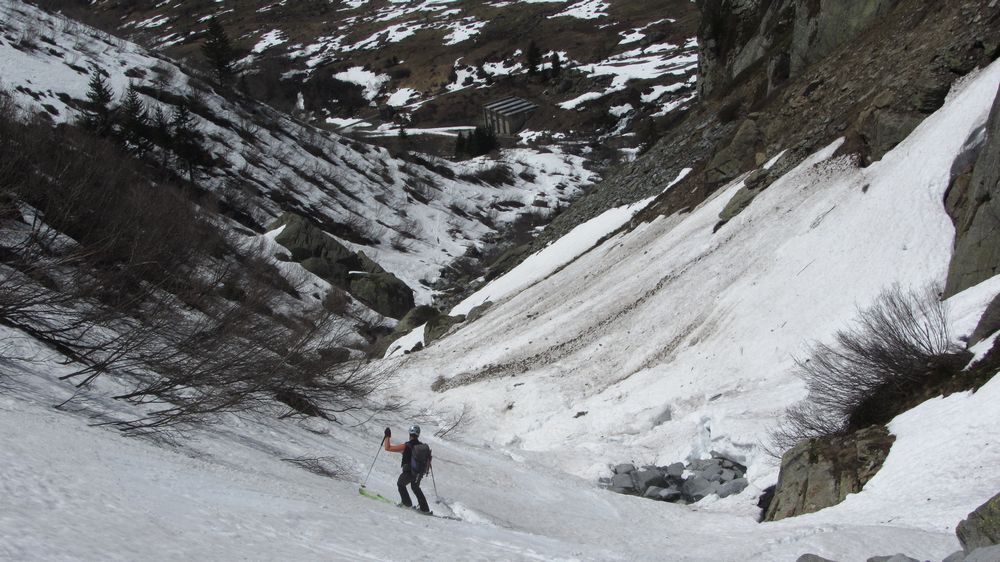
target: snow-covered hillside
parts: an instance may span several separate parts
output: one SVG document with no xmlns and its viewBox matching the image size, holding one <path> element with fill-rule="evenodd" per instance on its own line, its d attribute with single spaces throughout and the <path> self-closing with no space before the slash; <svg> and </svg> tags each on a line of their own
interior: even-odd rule
<svg viewBox="0 0 1000 562">
<path fill-rule="evenodd" d="M 479 104 L 511 95 L 527 96 L 544 106 L 531 128 L 553 134 L 592 129 L 594 115 L 602 115 L 599 126 L 609 135 L 623 135 L 637 116 L 661 116 L 689 104 L 694 96 L 697 42 L 693 39 L 693 5 L 681 1 L 662 2 L 653 10 L 646 3 L 621 0 L 617 2 L 554 0 L 540 2 L 369 0 L 327 7 L 278 2 L 218 2 L 197 6 L 162 4 L 125 9 L 107 1 L 96 3 L 115 16 L 114 24 L 122 33 L 137 36 L 158 49 L 187 56 L 203 35 L 205 22 L 214 17 L 225 24 L 244 51 L 238 68 L 257 78 L 279 63 L 284 69 L 280 82 L 299 85 L 297 104 L 302 115 L 359 133 L 379 135 L 384 127 L 410 123 L 415 131 L 444 126 L 471 126 Z M 335 92 L 305 100 L 300 92 L 329 73 L 338 80 L 358 86 L 363 103 L 348 113 L 329 103 Z M 540 47 L 539 74 L 551 72 L 553 54 L 560 60 L 561 75 L 534 87 L 525 56 L 532 40 Z M 583 121 L 576 114 L 587 109 L 595 112 Z"/>
<path fill-rule="evenodd" d="M 573 198 L 597 176 L 583 168 L 584 159 L 555 150 L 540 152 L 526 148 L 504 151 L 497 160 L 475 159 L 455 164 L 428 156 L 397 158 L 386 151 L 305 125 L 266 106 L 243 99 L 227 99 L 173 63 L 130 43 L 67 19 L 45 13 L 22 2 L 6 0 L 0 4 L 4 24 L 0 31 L 0 86 L 14 95 L 16 101 L 33 113 L 45 115 L 58 123 L 75 120 L 84 101 L 93 68 L 107 74 L 109 85 L 120 95 L 133 84 L 151 113 L 160 106 L 168 116 L 177 103 L 187 103 L 216 163 L 196 171 L 198 185 L 215 192 L 224 203 L 250 217 L 256 225 L 266 225 L 286 210 L 309 216 L 348 247 L 364 252 L 414 289 L 418 302 L 429 303 L 435 291 L 430 287 L 449 263 L 526 212 L 546 214 Z M 492 186 L 477 176 L 498 166 L 509 169 L 504 182 Z"/>
</svg>

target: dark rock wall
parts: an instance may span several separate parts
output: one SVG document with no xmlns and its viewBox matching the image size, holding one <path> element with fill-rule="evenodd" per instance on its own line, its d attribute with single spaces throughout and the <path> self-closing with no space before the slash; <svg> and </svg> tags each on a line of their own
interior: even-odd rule
<svg viewBox="0 0 1000 562">
<path fill-rule="evenodd" d="M 725 94 L 729 86 L 746 72 L 754 69 L 768 73 L 768 91 L 790 78 L 801 75 L 805 68 L 826 56 L 883 17 L 896 5 L 898 0 L 701 0 L 698 4 L 704 16 L 699 32 L 700 39 L 699 60 L 700 67 L 699 94 L 708 98 Z"/>
<path fill-rule="evenodd" d="M 946 286 L 946 295 L 952 295 L 1000 273 L 1000 94 L 993 106 L 985 132 L 986 140 L 971 170 L 953 181 L 952 192 L 957 188 L 964 191 L 953 217 L 956 224 L 955 246 Z M 951 198 L 957 197 L 954 193 L 948 193 Z"/>
</svg>

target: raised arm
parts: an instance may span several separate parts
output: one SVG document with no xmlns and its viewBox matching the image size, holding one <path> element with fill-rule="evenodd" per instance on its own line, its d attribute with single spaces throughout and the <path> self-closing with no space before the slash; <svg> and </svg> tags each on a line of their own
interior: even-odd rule
<svg viewBox="0 0 1000 562">
<path fill-rule="evenodd" d="M 384 445 L 384 450 L 391 452 L 401 452 L 405 450 L 405 444 L 391 445 L 391 430 L 387 427 L 385 430 L 383 443 Z"/>
</svg>

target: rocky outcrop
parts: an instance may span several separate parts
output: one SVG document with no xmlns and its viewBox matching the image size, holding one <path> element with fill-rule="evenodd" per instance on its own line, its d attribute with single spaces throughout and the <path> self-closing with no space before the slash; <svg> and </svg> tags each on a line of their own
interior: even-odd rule
<svg viewBox="0 0 1000 562">
<path fill-rule="evenodd" d="M 268 228 L 273 229 L 283 226 L 282 231 L 276 236 L 275 241 L 285 247 L 291 254 L 286 259 L 298 262 L 306 269 L 337 287 L 344 289 L 381 315 L 399 319 L 415 306 L 412 289 L 392 274 L 386 271 L 362 252 L 353 252 L 302 217 L 291 213 L 285 213 Z"/>
<path fill-rule="evenodd" d="M 974 139 L 969 140 L 970 152 L 979 151 L 974 162 L 969 170 L 961 171 L 962 159 L 971 160 L 969 152 L 962 153 L 953 168 L 953 182 L 946 199 L 946 203 L 952 211 L 956 229 L 955 247 L 950 266 L 945 291 L 947 297 L 1000 273 L 1000 95 L 994 103 L 981 143 Z"/>
<path fill-rule="evenodd" d="M 881 467 L 894 439 L 883 426 L 873 426 L 850 435 L 811 439 L 801 443 L 784 454 L 775 494 L 764 517 L 764 521 L 774 521 L 797 515 L 814 512 L 839 503 L 849 494 L 859 492 Z"/>
<path fill-rule="evenodd" d="M 746 468 L 737 462 L 718 456 L 712 458 L 695 460 L 686 465 L 679 462 L 664 467 L 648 466 L 638 469 L 633 464 L 621 464 L 614 467 L 612 477 L 603 481 L 610 491 L 623 494 L 636 495 L 655 500 L 684 504 L 694 503 L 714 494 L 722 498 L 741 493 L 749 484 L 745 476 Z"/>
<path fill-rule="evenodd" d="M 956 532 L 966 554 L 977 549 L 1000 544 L 1000 493 L 975 510 L 965 519 L 958 524 Z"/>
<path fill-rule="evenodd" d="M 894 101 L 892 95 L 886 95 L 875 99 L 872 106 L 862 111 L 857 120 L 854 127 L 862 144 L 861 150 L 862 158 L 862 163 L 866 164 L 877 161 L 901 142 L 921 123 L 926 116 L 916 111 L 896 109 L 892 105 Z"/>
<path fill-rule="evenodd" d="M 338 287 L 347 289 L 349 284 L 349 271 L 362 269 L 361 262 L 357 255 L 302 217 L 291 213 L 285 213 L 274 223 L 267 227 L 272 230 L 281 226 L 284 227 L 275 239 L 277 243 L 285 247 L 290 253 L 290 260 L 298 262 L 311 272 Z"/>
<path fill-rule="evenodd" d="M 409 287 L 391 273 L 383 272 L 365 272 L 352 275 L 349 290 L 358 299 L 380 314 L 397 319 L 403 317 L 415 304 L 413 293 Z"/>
<path fill-rule="evenodd" d="M 425 345 L 429 345 L 443 336 L 454 326 L 465 321 L 466 317 L 464 315 L 454 316 L 450 316 L 445 314 L 441 314 L 428 321 L 425 328 L 424 341 Z"/>
<path fill-rule="evenodd" d="M 899 0 L 698 0 L 703 17 L 699 33 L 699 95 L 710 98 L 726 91 L 727 87 L 744 73 L 756 68 L 768 73 L 768 92 L 790 78 L 800 75 L 806 67 L 828 55 L 838 47 L 862 32 L 890 11 Z"/>
<path fill-rule="evenodd" d="M 722 183 L 737 177 L 743 171 L 763 163 L 764 158 L 762 138 L 762 134 L 754 119 L 746 119 L 740 126 L 731 142 L 714 154 L 707 167 L 706 174 L 706 181 L 713 184 Z"/>
</svg>

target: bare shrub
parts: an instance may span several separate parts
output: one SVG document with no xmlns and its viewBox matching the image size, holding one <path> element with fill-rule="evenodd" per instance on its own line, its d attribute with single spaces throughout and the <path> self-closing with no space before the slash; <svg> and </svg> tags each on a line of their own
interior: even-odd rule
<svg viewBox="0 0 1000 562">
<path fill-rule="evenodd" d="M 459 413 L 442 423 L 439 429 L 433 434 L 438 438 L 444 438 L 452 434 L 458 435 L 462 433 L 462 427 L 470 423 L 474 420 L 469 404 L 465 403 Z"/>
<path fill-rule="evenodd" d="M 859 311 L 855 326 L 837 332 L 832 344 L 814 343 L 805 358 L 796 359 L 799 375 L 807 382 L 808 398 L 787 410 L 783 424 L 771 435 L 775 450 L 784 450 L 805 439 L 849 433 L 873 424 L 883 424 L 932 395 L 934 385 L 957 374 L 969 360 L 968 353 L 953 341 L 949 331 L 946 307 L 932 287 L 922 291 L 905 291 L 896 284 L 881 293 L 869 307 Z"/>
<path fill-rule="evenodd" d="M 352 478 L 354 475 L 352 471 L 334 457 L 327 456 L 325 457 L 307 457 L 285 458 L 281 460 L 295 465 L 317 475 L 330 478 L 344 480 Z"/>
<path fill-rule="evenodd" d="M 515 182 L 515 176 L 512 170 L 508 165 L 502 163 L 498 163 L 491 166 L 487 166 L 480 168 L 473 172 L 460 175 L 459 178 L 472 182 L 483 183 L 494 186 L 507 185 L 513 185 Z"/>
</svg>

